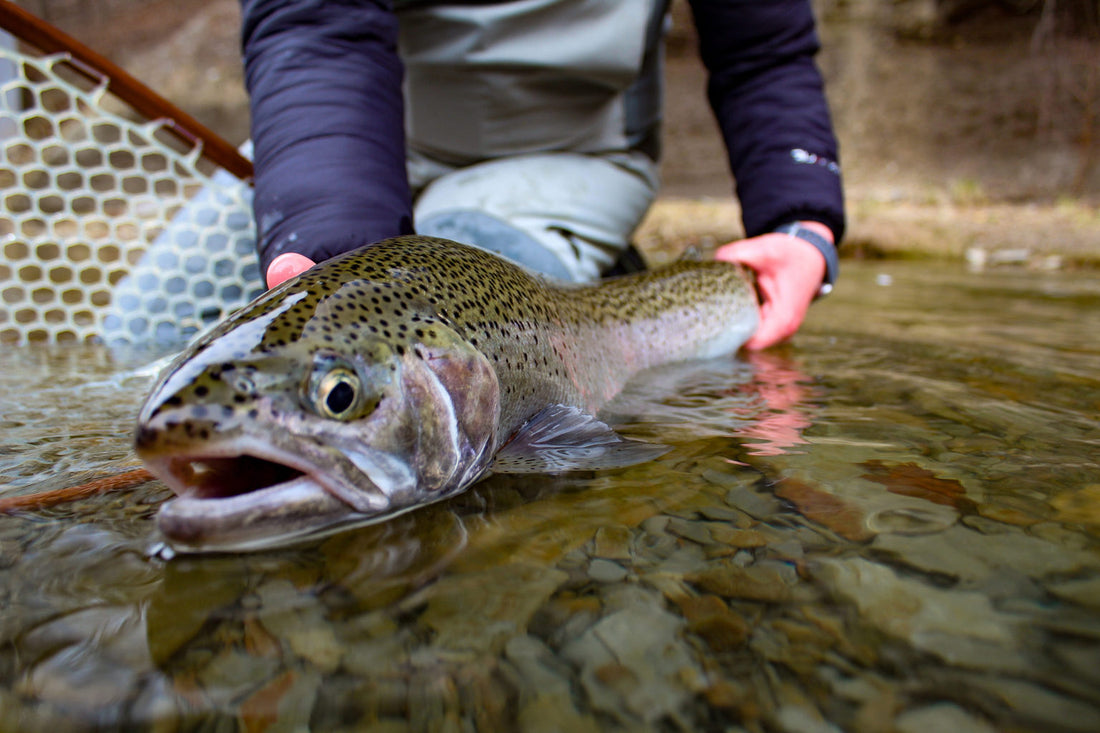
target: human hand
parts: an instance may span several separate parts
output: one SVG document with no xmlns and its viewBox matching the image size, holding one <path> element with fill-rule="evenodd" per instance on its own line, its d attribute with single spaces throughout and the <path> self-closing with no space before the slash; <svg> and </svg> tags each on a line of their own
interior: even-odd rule
<svg viewBox="0 0 1100 733">
<path fill-rule="evenodd" d="M 755 271 L 758 289 L 762 300 L 760 307 L 760 323 L 756 332 L 745 344 L 746 349 L 757 350 L 767 348 L 792 336 L 800 327 L 809 306 L 822 284 L 826 271 L 826 259 L 816 247 L 802 239 L 783 233 L 770 233 L 724 245 L 715 252 L 715 259 L 744 265 Z M 803 221 L 801 225 L 826 237 L 830 243 L 833 239 L 830 229 L 822 223 Z"/>
<path fill-rule="evenodd" d="M 316 264 L 313 260 L 298 253 L 287 252 L 279 255 L 273 259 L 266 272 L 266 280 L 268 288 L 273 288 L 283 282 L 304 272 Z"/>
</svg>

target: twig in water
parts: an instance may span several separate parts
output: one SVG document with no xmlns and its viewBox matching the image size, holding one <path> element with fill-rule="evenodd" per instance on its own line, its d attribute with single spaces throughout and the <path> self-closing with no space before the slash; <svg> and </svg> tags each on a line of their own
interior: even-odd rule
<svg viewBox="0 0 1100 733">
<path fill-rule="evenodd" d="M 143 484 L 156 478 L 146 469 L 138 468 L 114 475 L 100 478 L 77 486 L 19 496 L 0 498 L 0 513 L 40 509 L 67 502 L 78 500 L 92 495 L 130 488 Z"/>
</svg>

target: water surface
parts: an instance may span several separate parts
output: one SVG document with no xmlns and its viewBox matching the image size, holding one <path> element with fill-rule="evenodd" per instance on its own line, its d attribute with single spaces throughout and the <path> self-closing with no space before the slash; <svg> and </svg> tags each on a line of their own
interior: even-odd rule
<svg viewBox="0 0 1100 733">
<path fill-rule="evenodd" d="M 153 516 L 169 492 L 158 482 L 0 521 L 0 730 L 435 730 L 1088 731 L 1100 729 L 1100 283 L 1096 273 L 966 272 L 959 267 L 905 263 L 846 264 L 842 287 L 816 307 L 795 344 L 760 355 L 663 369 L 630 388 L 606 413 L 627 434 L 673 447 L 658 461 L 625 469 L 551 477 L 494 477 L 455 500 L 294 549 L 251 555 L 159 559 Z M 152 355 L 70 347 L 5 350 L 0 356 L 0 495 L 59 488 L 138 465 L 129 447 L 133 416 L 153 377 Z"/>
</svg>

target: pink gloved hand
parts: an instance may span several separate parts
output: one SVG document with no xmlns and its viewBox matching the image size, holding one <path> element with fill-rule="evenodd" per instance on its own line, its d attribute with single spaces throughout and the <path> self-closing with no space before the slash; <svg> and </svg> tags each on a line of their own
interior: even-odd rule
<svg viewBox="0 0 1100 733">
<path fill-rule="evenodd" d="M 715 259 L 742 264 L 754 270 L 762 302 L 760 306 L 760 323 L 756 332 L 744 346 L 751 350 L 764 349 L 790 338 L 802 324 L 809 306 L 822 284 L 826 271 L 825 258 L 812 244 L 791 235 L 782 233 L 771 233 L 723 245 L 715 252 Z M 801 225 L 818 233 L 833 242 L 831 230 L 822 223 L 803 221 Z"/>
<path fill-rule="evenodd" d="M 266 275 L 267 287 L 273 288 L 283 282 L 304 272 L 316 264 L 313 260 L 298 253 L 284 253 L 277 256 L 269 265 Z"/>
</svg>

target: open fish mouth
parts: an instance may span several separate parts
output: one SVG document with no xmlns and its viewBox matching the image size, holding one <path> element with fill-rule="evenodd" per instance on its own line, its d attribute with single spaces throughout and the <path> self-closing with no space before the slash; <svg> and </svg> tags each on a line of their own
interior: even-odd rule
<svg viewBox="0 0 1100 733">
<path fill-rule="evenodd" d="M 222 499 L 240 495 L 288 482 L 305 475 L 305 472 L 286 464 L 248 455 L 232 457 L 186 458 L 175 457 L 167 460 L 167 474 L 175 478 L 170 484 L 178 495 L 199 499 Z"/>
<path fill-rule="evenodd" d="M 178 496 L 163 505 L 157 517 L 157 525 L 173 549 L 184 552 L 223 552 L 261 549 L 311 538 L 352 521 L 370 519 L 326 489 L 320 475 L 315 475 L 308 466 L 298 466 L 270 458 L 246 454 L 230 455 L 221 453 L 213 455 L 176 456 L 145 459 L 150 470 L 167 484 Z"/>
</svg>

